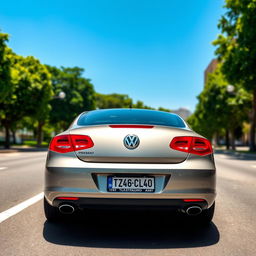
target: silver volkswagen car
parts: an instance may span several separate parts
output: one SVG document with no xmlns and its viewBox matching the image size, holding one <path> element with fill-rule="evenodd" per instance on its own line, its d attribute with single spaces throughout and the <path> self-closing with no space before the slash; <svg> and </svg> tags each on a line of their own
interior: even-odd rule
<svg viewBox="0 0 256 256">
<path fill-rule="evenodd" d="M 71 214 L 75 211 L 91 208 L 140 208 L 144 209 L 151 208 L 176 210 L 194 220 L 206 223 L 211 221 L 214 213 L 216 190 L 216 174 L 212 148 L 208 140 L 190 129 L 183 119 L 177 115 L 165 112 L 141 109 L 105 109 L 86 112 L 79 115 L 67 130 L 53 138 L 50 144 L 46 164 L 44 198 L 45 217 L 50 221 L 58 220 L 63 214 Z"/>
</svg>

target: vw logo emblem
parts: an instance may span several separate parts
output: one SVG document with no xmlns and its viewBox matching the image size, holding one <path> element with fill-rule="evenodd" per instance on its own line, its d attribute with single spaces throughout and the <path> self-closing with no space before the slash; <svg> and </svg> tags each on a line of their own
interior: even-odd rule
<svg viewBox="0 0 256 256">
<path fill-rule="evenodd" d="M 130 149 L 134 149 L 138 147 L 140 142 L 139 137 L 136 135 L 127 135 L 124 139 L 124 144 L 126 148 Z"/>
</svg>

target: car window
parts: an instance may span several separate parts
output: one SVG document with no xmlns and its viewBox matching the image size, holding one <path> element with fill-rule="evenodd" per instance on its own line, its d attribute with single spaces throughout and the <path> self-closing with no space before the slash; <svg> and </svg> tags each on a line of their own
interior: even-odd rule
<svg viewBox="0 0 256 256">
<path fill-rule="evenodd" d="M 138 124 L 159 125 L 177 127 L 183 128 L 186 127 L 184 122 L 178 115 L 165 112 L 149 110 L 129 109 L 114 109 L 110 110 L 98 110 L 89 112 L 82 115 L 81 116 L 76 124 L 83 126 L 91 125 L 112 124 Z"/>
</svg>

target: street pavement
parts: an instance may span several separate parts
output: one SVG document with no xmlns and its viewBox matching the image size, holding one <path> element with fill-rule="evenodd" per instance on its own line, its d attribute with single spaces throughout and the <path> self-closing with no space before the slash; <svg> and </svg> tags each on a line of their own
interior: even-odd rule
<svg viewBox="0 0 256 256">
<path fill-rule="evenodd" d="M 217 169 L 217 188 L 216 211 L 213 221 L 209 226 L 201 227 L 190 225 L 173 215 L 165 212 L 138 212 L 91 211 L 61 222 L 53 224 L 46 221 L 43 212 L 42 199 L 0 223 L 0 255 L 16 255 L 103 255 L 177 255 L 219 255 L 236 256 L 256 255 L 256 158 L 243 155 L 216 153 L 215 157 Z M 0 213 L 5 211 L 42 192 L 43 188 L 43 180 L 46 152 L 32 152 L 0 153 Z"/>
</svg>

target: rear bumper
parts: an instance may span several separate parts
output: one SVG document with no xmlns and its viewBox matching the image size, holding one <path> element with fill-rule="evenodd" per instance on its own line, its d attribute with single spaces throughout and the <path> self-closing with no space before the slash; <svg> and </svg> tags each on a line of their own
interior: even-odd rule
<svg viewBox="0 0 256 256">
<path fill-rule="evenodd" d="M 180 209 L 184 207 L 184 203 L 182 199 L 204 199 L 206 203 L 202 206 L 209 208 L 214 202 L 216 195 L 216 174 L 214 162 L 211 156 L 202 157 L 194 156 L 189 157 L 186 161 L 178 164 L 148 164 L 90 163 L 84 162 L 75 157 L 72 152 L 64 155 L 53 152 L 49 152 L 46 168 L 45 177 L 45 197 L 49 204 L 56 206 L 61 202 L 55 198 L 60 197 L 78 197 L 80 201 L 70 202 L 79 208 L 111 207 L 126 206 L 138 208 L 141 207 L 153 207 L 176 208 Z M 126 193 L 108 192 L 106 183 L 108 175 L 149 176 L 154 176 L 156 184 L 155 193 Z M 189 204 L 185 202 L 185 207 Z"/>
<path fill-rule="evenodd" d="M 198 206 L 204 210 L 208 208 L 208 204 L 207 201 L 193 202 L 185 202 L 180 199 L 141 199 L 121 198 L 123 199 L 115 198 L 80 198 L 76 201 L 68 200 L 64 200 L 56 198 L 53 201 L 53 206 L 58 207 L 63 204 L 69 204 L 73 206 L 78 209 L 118 209 L 136 209 L 140 210 L 151 209 L 177 210 L 185 210 L 189 207 L 193 205 L 194 206 Z"/>
</svg>

